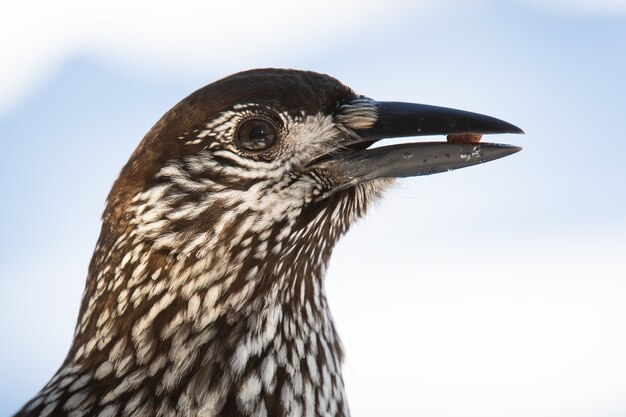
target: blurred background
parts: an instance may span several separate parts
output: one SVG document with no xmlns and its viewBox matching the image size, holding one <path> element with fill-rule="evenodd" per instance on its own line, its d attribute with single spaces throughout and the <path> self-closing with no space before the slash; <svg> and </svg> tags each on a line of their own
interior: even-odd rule
<svg viewBox="0 0 626 417">
<path fill-rule="evenodd" d="M 46 383 L 61 363 L 70 344 L 90 257 L 98 235 L 105 198 L 114 179 L 141 138 L 164 112 L 195 89 L 231 73 L 255 67 L 285 67 L 314 70 L 335 76 L 358 92 L 380 100 L 409 101 L 454 107 L 499 117 L 526 129 L 526 136 L 506 135 L 484 139 L 524 146 L 523 152 L 499 161 L 446 174 L 403 180 L 338 243 L 327 276 L 328 297 L 346 350 L 345 379 L 353 416 L 455 416 L 614 417 L 626 415 L 626 133 L 626 2 L 622 0 L 506 0 L 318 1 L 124 2 L 117 0 L 96 3 L 65 0 L 55 2 L 25 1 L 5 4 L 0 21 L 0 196 L 0 415 L 10 415 Z"/>
</svg>

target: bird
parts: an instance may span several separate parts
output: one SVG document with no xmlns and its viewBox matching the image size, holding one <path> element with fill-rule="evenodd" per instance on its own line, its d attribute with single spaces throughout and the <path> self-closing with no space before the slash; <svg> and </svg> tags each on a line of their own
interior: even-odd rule
<svg viewBox="0 0 626 417">
<path fill-rule="evenodd" d="M 350 413 L 341 372 L 343 349 L 327 302 L 324 277 L 335 244 L 397 178 L 435 174 L 486 162 L 515 153 L 522 148 L 504 144 L 451 141 L 403 143 L 378 147 L 382 139 L 431 135 L 473 135 L 522 132 L 520 128 L 491 116 L 423 104 L 380 101 L 358 94 L 331 76 L 309 71 L 269 68 L 239 72 L 200 88 L 171 108 L 147 133 L 124 165 L 107 198 L 100 234 L 88 270 L 86 284 L 71 346 L 65 359 L 53 378 L 14 416 L 169 416 L 242 417 L 325 416 L 348 417 Z"/>
</svg>

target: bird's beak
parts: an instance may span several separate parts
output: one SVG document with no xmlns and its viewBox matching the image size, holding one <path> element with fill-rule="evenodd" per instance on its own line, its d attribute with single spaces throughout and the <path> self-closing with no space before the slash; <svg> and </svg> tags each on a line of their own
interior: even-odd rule
<svg viewBox="0 0 626 417">
<path fill-rule="evenodd" d="M 362 182 L 380 178 L 420 176 L 449 171 L 474 165 L 504 157 L 520 151 L 520 147 L 502 144 L 486 143 L 423 142 L 409 143 L 366 149 L 370 145 L 382 139 L 416 136 L 437 135 L 524 133 L 521 129 L 507 122 L 489 116 L 448 108 L 411 103 L 393 102 L 376 102 L 377 118 L 375 123 L 367 129 L 355 130 L 356 136 L 338 152 L 321 163 L 331 169 L 339 184 L 331 193 L 348 188 Z"/>
</svg>

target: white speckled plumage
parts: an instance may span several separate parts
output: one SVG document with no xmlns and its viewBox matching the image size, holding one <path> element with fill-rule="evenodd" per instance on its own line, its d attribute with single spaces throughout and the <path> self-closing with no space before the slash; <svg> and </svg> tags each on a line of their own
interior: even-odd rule
<svg viewBox="0 0 626 417">
<path fill-rule="evenodd" d="M 377 119 L 371 100 L 358 96 L 328 77 L 325 94 L 340 94 L 328 108 L 318 110 L 275 108 L 266 102 L 244 101 L 216 111 L 198 124 L 185 123 L 185 131 L 168 130 L 166 117 L 148 134 L 123 172 L 110 197 L 101 236 L 93 258 L 72 348 L 59 372 L 18 415 L 137 416 L 349 416 L 340 370 L 342 354 L 325 295 L 323 279 L 334 243 L 383 191 L 389 180 L 376 180 L 358 185 L 320 203 L 330 179 L 328 174 L 305 168 L 315 158 L 333 151 L 354 129 L 371 126 Z M 280 121 L 280 143 L 269 157 L 260 158 L 237 149 L 232 140 L 242 119 L 270 113 Z M 142 173 L 140 156 L 154 146 L 155 138 L 184 150 L 152 159 L 152 173 Z M 173 118 L 186 109 L 180 105 L 172 110 Z"/>
</svg>

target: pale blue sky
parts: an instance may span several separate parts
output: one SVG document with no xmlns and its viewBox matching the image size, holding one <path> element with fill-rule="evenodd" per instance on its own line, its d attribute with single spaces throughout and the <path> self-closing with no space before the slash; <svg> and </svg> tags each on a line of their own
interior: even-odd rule
<svg viewBox="0 0 626 417">
<path fill-rule="evenodd" d="M 393 400 L 394 416 L 616 416 L 626 414 L 626 339 L 623 330 L 626 325 L 626 135 L 622 126 L 626 103 L 626 11 L 618 5 L 614 11 L 586 9 L 564 9 L 555 1 L 548 9 L 532 2 L 450 2 L 426 12 L 405 3 L 384 2 L 381 13 L 367 14 L 364 21 L 351 21 L 348 8 L 339 28 L 310 27 L 284 35 L 291 43 L 259 44 L 237 40 L 227 58 L 212 52 L 215 39 L 194 43 L 197 56 L 173 65 L 167 47 L 160 55 L 156 47 L 142 64 L 141 52 L 89 44 L 68 48 L 20 93 L 7 100 L 0 115 L 0 187 L 3 192 L 0 225 L 0 415 L 9 415 L 41 387 L 60 363 L 70 342 L 88 262 L 99 231 L 99 220 L 110 185 L 141 137 L 166 110 L 192 91 L 226 74 L 253 67 L 274 66 L 316 70 L 333 75 L 363 94 L 382 100 L 413 101 L 455 107 L 500 117 L 525 129 L 527 135 L 490 138 L 525 147 L 521 153 L 486 165 L 437 176 L 403 180 L 377 208 L 341 241 L 330 264 L 328 292 L 347 352 L 346 382 L 354 416 L 382 415 Z M 267 17 L 256 22 L 261 26 L 282 24 Z M 295 9 L 281 17 L 300 16 L 308 11 Z M 177 39 L 184 39 L 183 28 L 176 30 Z"/>
</svg>

